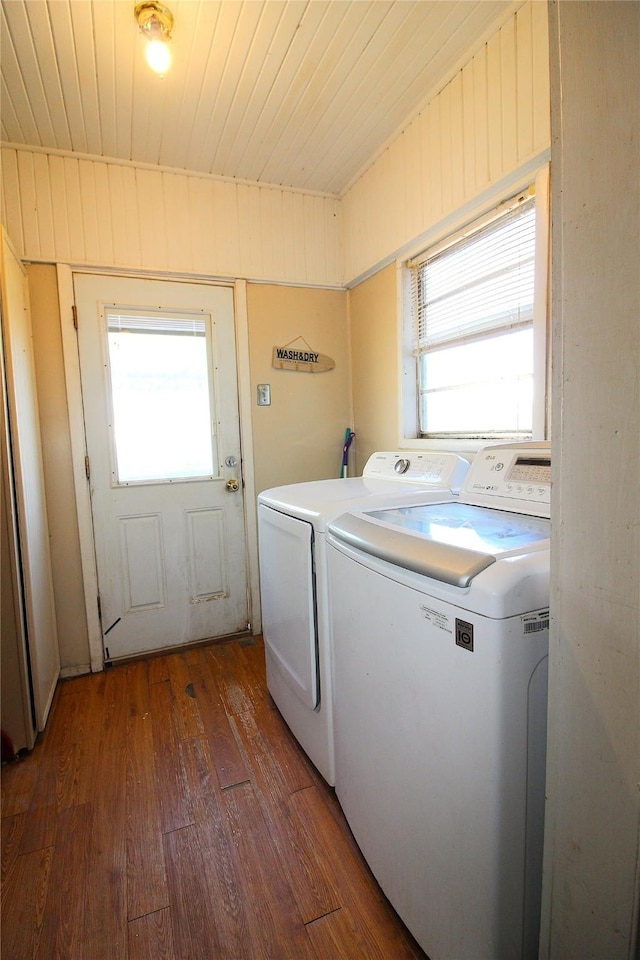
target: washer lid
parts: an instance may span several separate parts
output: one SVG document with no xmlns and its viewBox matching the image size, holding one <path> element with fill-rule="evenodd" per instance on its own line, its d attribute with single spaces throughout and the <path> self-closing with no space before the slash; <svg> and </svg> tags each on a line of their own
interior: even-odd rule
<svg viewBox="0 0 640 960">
<path fill-rule="evenodd" d="M 343 515 L 328 526 L 332 534 L 360 550 L 399 566 L 459 587 L 466 587 L 476 575 L 499 559 L 548 547 L 550 525 L 548 520 L 473 506 L 456 501 L 397 507 Z"/>
</svg>

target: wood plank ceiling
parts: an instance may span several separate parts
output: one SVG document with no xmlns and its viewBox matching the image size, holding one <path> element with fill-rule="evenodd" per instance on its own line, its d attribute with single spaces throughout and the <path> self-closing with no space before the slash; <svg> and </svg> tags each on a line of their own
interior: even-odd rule
<svg viewBox="0 0 640 960">
<path fill-rule="evenodd" d="M 136 162 L 341 196 L 386 145 L 444 85 L 468 57 L 521 4 L 512 0 L 200 0 L 167 0 L 175 19 L 172 43 L 173 65 L 163 79 L 152 73 L 143 57 L 144 42 L 135 23 L 132 0 L 1 0 L 1 49 L 0 136 L 5 143 Z"/>
</svg>

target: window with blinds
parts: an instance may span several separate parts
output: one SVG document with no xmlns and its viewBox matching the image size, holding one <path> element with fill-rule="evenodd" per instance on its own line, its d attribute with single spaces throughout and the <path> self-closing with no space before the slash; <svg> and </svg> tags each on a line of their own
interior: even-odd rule
<svg viewBox="0 0 640 960">
<path fill-rule="evenodd" d="M 417 365 L 420 436 L 431 438 L 530 438 L 533 427 L 534 340 L 533 335 L 536 213 L 535 198 L 528 193 L 509 204 L 493 218 L 466 230 L 464 234 L 410 262 L 414 327 L 414 353 Z"/>
</svg>

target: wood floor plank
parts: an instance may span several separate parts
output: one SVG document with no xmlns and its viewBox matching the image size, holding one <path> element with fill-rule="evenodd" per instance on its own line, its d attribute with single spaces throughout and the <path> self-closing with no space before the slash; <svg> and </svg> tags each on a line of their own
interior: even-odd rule
<svg viewBox="0 0 640 960">
<path fill-rule="evenodd" d="M 127 665 L 119 665 L 109 669 L 105 672 L 101 742 L 101 751 L 111 751 L 125 748 L 126 743 L 127 731 Z"/>
<path fill-rule="evenodd" d="M 90 802 L 94 797 L 101 752 L 105 744 L 103 733 L 110 698 L 107 700 L 108 682 L 104 676 L 87 676 L 65 682 L 63 689 L 67 691 L 60 699 L 59 713 L 68 715 L 66 722 L 60 723 L 58 730 L 59 735 L 52 738 L 53 742 L 48 745 L 47 755 L 56 758 L 56 802 L 58 810 L 71 806 Z M 45 791 L 48 787 L 43 781 L 39 787 Z M 71 693 L 77 688 L 77 702 Z"/>
<path fill-rule="evenodd" d="M 32 955 L 37 960 L 50 960 L 55 957 L 70 958 L 83 956 L 84 945 L 83 941 L 88 905 L 89 850 L 93 825 L 93 813 L 91 804 L 68 807 L 58 816 L 57 833 L 42 929 L 36 952 Z M 12 914 L 11 928 L 14 928 L 15 918 Z"/>
<path fill-rule="evenodd" d="M 88 723 L 93 722 L 93 715 L 87 708 L 88 703 L 92 702 L 98 705 L 101 722 L 104 705 L 105 673 L 87 675 L 62 681 L 59 685 L 60 695 L 52 708 L 42 742 L 48 753 L 67 753 L 75 743 L 84 736 Z"/>
<path fill-rule="evenodd" d="M 263 639 L 256 640 L 252 638 L 253 642 L 247 641 L 236 645 L 236 651 L 237 662 L 235 668 L 250 691 L 251 697 L 257 705 L 265 702 L 273 703 L 266 684 L 266 671 Z"/>
<path fill-rule="evenodd" d="M 314 783 L 309 764 L 300 751 L 258 680 L 259 674 L 252 671 L 244 655 L 244 649 L 238 648 L 235 653 L 227 649 L 224 664 L 224 674 L 221 682 L 227 689 L 237 682 L 241 682 L 244 695 L 240 700 L 234 693 L 227 698 L 227 710 L 231 713 L 234 703 L 241 706 L 241 712 L 232 718 L 244 746 L 246 755 L 251 758 L 250 771 L 263 807 L 263 814 L 268 824 L 271 837 L 304 921 L 313 919 L 340 906 L 336 891 L 313 853 L 309 838 L 298 821 L 290 816 L 286 803 L 290 793 Z M 218 667 L 222 659 L 217 656 Z"/>
<path fill-rule="evenodd" d="M 0 876 L 3 882 L 19 854 L 23 838 L 27 814 L 23 813 L 4 818 L 1 825 L 0 838 Z"/>
<path fill-rule="evenodd" d="M 170 656 L 166 655 L 163 655 L 154 657 L 149 660 L 149 684 L 153 684 L 162 682 L 166 682 L 170 679 L 169 668 Z"/>
<path fill-rule="evenodd" d="M 311 772 L 311 765 L 292 738 L 276 711 L 265 702 L 258 710 L 256 716 L 246 712 L 237 717 L 234 721 L 250 762 L 253 783 L 278 856 L 295 896 L 302 918 L 306 922 L 338 907 L 340 903 L 335 884 L 314 851 L 315 833 L 306 830 L 304 825 L 289 806 L 289 798 L 300 790 L 312 788 L 321 778 Z"/>
<path fill-rule="evenodd" d="M 308 759 L 300 754 L 300 749 L 279 714 L 271 705 L 263 704 L 254 712 L 243 712 L 231 718 L 245 753 L 249 756 L 252 770 L 263 791 L 271 796 L 275 802 L 297 791 L 313 785 L 316 781 L 316 776 Z"/>
<path fill-rule="evenodd" d="M 360 927 L 354 920 L 348 907 L 343 907 L 315 920 L 307 925 L 307 932 L 319 956 L 333 960 L 382 960 L 391 960 L 390 956 L 371 953 L 371 946 L 367 938 L 362 936 Z"/>
<path fill-rule="evenodd" d="M 208 646 L 202 645 L 191 647 L 184 651 L 185 662 L 190 666 L 203 663 L 206 661 Z"/>
<path fill-rule="evenodd" d="M 41 934 L 54 852 L 54 848 L 50 847 L 17 858 L 11 868 L 11 883 L 3 887 L 2 906 L 2 918 L 11 917 L 11 923 L 3 922 L 0 931 L 0 953 L 2 957 L 12 960 L 32 960 L 36 955 Z"/>
<path fill-rule="evenodd" d="M 245 781 L 249 775 L 244 756 L 240 750 L 219 693 L 209 662 L 204 658 L 202 662 L 191 665 L 190 673 L 198 701 L 201 718 L 220 786 L 224 788 Z"/>
<path fill-rule="evenodd" d="M 243 658 L 252 672 L 259 688 L 266 692 L 266 671 L 264 649 L 264 643 L 262 637 L 252 637 L 250 641 L 238 644 Z"/>
<path fill-rule="evenodd" d="M 208 751 L 205 738 L 195 738 L 181 743 L 180 748 L 192 796 L 195 802 L 194 813 L 196 823 L 199 828 L 199 840 L 205 865 L 203 878 L 211 899 L 215 904 L 214 916 L 223 955 L 232 958 L 244 956 L 247 939 L 248 921 L 247 901 L 242 888 L 242 865 L 238 862 L 237 851 L 224 807 L 223 794 L 216 781 L 215 769 Z"/>
<path fill-rule="evenodd" d="M 126 665 L 127 697 L 128 706 L 127 715 L 129 720 L 148 715 L 150 711 L 149 676 L 150 660 L 140 660 Z M 129 731 L 126 736 L 129 740 Z"/>
<path fill-rule="evenodd" d="M 263 957 L 281 960 L 294 957 L 298 960 L 321 960 L 312 945 L 298 910 L 296 901 L 278 857 L 277 850 L 273 843 L 270 831 L 251 785 L 245 784 L 225 791 L 224 799 L 233 837 L 239 853 L 239 859 L 244 868 L 243 879 L 248 906 L 251 913 L 250 938 L 246 957 Z"/>
<path fill-rule="evenodd" d="M 156 770 L 152 721 L 150 715 L 130 716 L 126 767 L 127 915 L 130 921 L 169 906 L 169 900 L 162 839 L 162 819 L 158 777 Z"/>
<path fill-rule="evenodd" d="M 131 921 L 128 926 L 128 960 L 178 960 L 174 948 L 170 909 L 163 909 Z"/>
<path fill-rule="evenodd" d="M 103 714 L 102 677 L 88 676 L 61 683 L 52 706 L 50 727 L 28 757 L 32 773 L 36 775 L 36 781 L 27 812 L 27 821 L 20 850 L 23 854 L 54 844 L 58 812 L 65 807 L 91 799 L 94 784 L 93 769 L 99 755 L 96 749 Z"/>
<path fill-rule="evenodd" d="M 109 748 L 110 738 L 105 739 L 103 735 L 105 724 L 109 722 L 107 693 L 109 689 L 108 680 L 104 673 L 89 677 L 79 678 L 82 685 L 82 708 L 76 719 L 75 729 L 74 770 L 74 789 L 71 795 L 71 802 L 81 804 L 93 800 L 96 795 L 96 786 L 99 782 L 99 775 L 102 751 Z M 122 717 L 119 721 L 120 731 L 123 726 Z"/>
<path fill-rule="evenodd" d="M 333 875 L 335 884 L 340 891 L 342 903 L 355 921 L 363 944 L 369 956 L 383 960 L 391 956 L 396 960 L 410 960 L 424 955 L 404 926 L 398 922 L 397 916 L 379 888 L 360 852 L 350 841 L 346 828 L 342 830 L 319 790 L 302 790 L 291 797 L 291 804 L 308 830 L 313 830 L 317 838 L 317 851 L 329 875 Z"/>
<path fill-rule="evenodd" d="M 183 653 L 171 658 L 169 664 L 169 673 L 171 689 L 173 696 L 173 707 L 178 739 L 183 740 L 199 736 L 203 733 L 204 729 L 200 714 L 189 668 Z"/>
<path fill-rule="evenodd" d="M 251 684 L 245 683 L 242 675 L 244 667 L 236 643 L 227 643 L 209 647 L 209 657 L 221 697 L 229 714 L 235 715 L 253 711 L 255 705 L 252 695 Z"/>
<path fill-rule="evenodd" d="M 164 840 L 168 879 L 171 897 L 173 929 L 175 948 L 178 957 L 193 960 L 206 960 L 225 956 L 224 945 L 221 941 L 215 918 L 219 906 L 214 900 L 207 882 L 208 872 L 204 852 L 207 848 L 205 833 L 206 828 L 199 824 L 194 824 L 164 835 Z"/>
<path fill-rule="evenodd" d="M 178 746 L 180 742 L 176 733 L 173 709 L 173 698 L 169 681 L 151 684 L 150 689 L 151 713 L 152 717 L 156 771 L 158 779 L 161 784 L 160 799 L 163 833 L 174 831 L 193 823 L 189 794 L 181 761 Z"/>
<path fill-rule="evenodd" d="M 11 817 L 26 811 L 29 807 L 39 773 L 38 766 L 41 751 L 32 753 L 29 758 L 22 758 L 5 764 L 2 768 L 1 781 L 2 803 L 2 818 Z"/>
<path fill-rule="evenodd" d="M 80 781 L 82 777 L 82 785 L 86 787 L 87 781 L 87 769 L 82 767 L 83 753 L 82 748 L 76 743 L 66 744 L 66 749 L 61 750 L 52 757 L 55 770 L 55 797 L 57 810 L 61 810 L 80 803 L 81 785 Z M 82 803 L 90 802 L 91 798 L 84 797 Z M 91 762 L 91 769 L 95 763 L 95 757 Z M 92 783 L 90 776 L 87 782 Z"/>
<path fill-rule="evenodd" d="M 39 765 L 39 775 L 29 808 L 26 814 L 26 827 L 23 834 L 20 852 L 24 854 L 55 844 L 58 811 L 57 758 L 43 751 L 42 759 Z"/>
<path fill-rule="evenodd" d="M 340 908 L 342 901 L 341 893 L 332 872 L 326 868 L 325 858 L 318 855 L 317 848 L 318 834 L 317 827 L 298 815 L 295 804 L 291 805 L 291 798 L 287 798 L 279 807 L 280 816 L 279 820 L 285 831 L 274 833 L 274 841 L 278 847 L 278 851 L 296 899 L 303 921 L 307 924 Z M 287 843 L 283 842 L 283 835 Z"/>
<path fill-rule="evenodd" d="M 95 960 L 119 960 L 126 955 L 128 936 L 126 902 L 127 874 L 126 849 L 126 768 L 123 752 L 122 748 L 103 751 L 101 755 L 100 780 L 92 806 L 92 824 L 88 850 L 87 909 L 82 939 L 85 955 Z"/>
<path fill-rule="evenodd" d="M 259 768 L 264 781 L 270 781 L 274 797 L 283 796 L 312 784 L 318 774 L 301 750 L 276 709 L 266 688 L 248 664 L 243 651 L 237 644 L 226 644 L 210 649 L 213 673 L 224 707 L 247 756 L 251 756 L 253 766 Z"/>
</svg>

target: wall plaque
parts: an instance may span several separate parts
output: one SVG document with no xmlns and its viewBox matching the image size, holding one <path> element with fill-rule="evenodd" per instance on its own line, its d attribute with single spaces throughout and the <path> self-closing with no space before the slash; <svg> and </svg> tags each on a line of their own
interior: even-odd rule
<svg viewBox="0 0 640 960">
<path fill-rule="evenodd" d="M 274 346 L 272 354 L 272 365 L 274 369 L 290 370 L 309 373 L 319 373 L 329 371 L 335 367 L 335 361 L 329 356 L 319 353 L 309 346 L 304 339 L 300 337 L 284 346 Z"/>
</svg>

